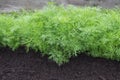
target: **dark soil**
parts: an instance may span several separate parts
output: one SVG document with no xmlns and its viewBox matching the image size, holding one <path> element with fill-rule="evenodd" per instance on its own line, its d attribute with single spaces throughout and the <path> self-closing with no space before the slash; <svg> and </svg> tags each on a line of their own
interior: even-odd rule
<svg viewBox="0 0 120 80">
<path fill-rule="evenodd" d="M 103 59 L 99 58 L 94 58 L 83 55 L 81 55 L 75 58 L 72 58 L 69 63 L 65 64 L 61 66 L 59 66 L 52 61 L 48 60 L 47 57 L 43 57 L 39 54 L 41 53 L 35 53 L 35 52 L 31 50 L 29 53 L 25 53 L 25 50 L 23 49 L 18 49 L 17 51 L 13 52 L 9 49 L 7 48 L 1 48 L 0 51 L 0 80 L 120 80 L 120 62 L 108 60 Z"/>
</svg>

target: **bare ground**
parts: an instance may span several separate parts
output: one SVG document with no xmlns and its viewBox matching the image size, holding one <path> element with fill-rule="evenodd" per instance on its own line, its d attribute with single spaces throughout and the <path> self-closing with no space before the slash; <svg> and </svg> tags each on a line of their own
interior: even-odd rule
<svg viewBox="0 0 120 80">
<path fill-rule="evenodd" d="M 61 66 L 59 66 L 55 63 L 52 61 L 47 59 L 47 57 L 43 57 L 39 54 L 41 53 L 35 53 L 35 52 L 31 50 L 29 53 L 25 53 L 25 50 L 22 48 L 19 49 L 14 52 L 7 48 L 0 48 L 0 80 L 120 80 L 120 62 L 108 60 L 100 58 L 94 58 L 87 56 L 86 56 L 82 54 L 75 58 L 71 58 L 70 62 L 65 64 Z"/>
</svg>

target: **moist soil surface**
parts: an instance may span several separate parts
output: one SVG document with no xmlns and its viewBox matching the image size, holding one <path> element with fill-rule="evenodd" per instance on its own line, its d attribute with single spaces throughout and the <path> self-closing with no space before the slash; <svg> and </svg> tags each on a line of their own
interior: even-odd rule
<svg viewBox="0 0 120 80">
<path fill-rule="evenodd" d="M 19 49 L 15 51 L 14 52 L 7 48 L 0 48 L 0 80 L 120 80 L 120 62 L 108 60 L 100 58 L 94 58 L 87 56 L 83 54 L 82 54 L 78 56 L 79 57 L 71 58 L 69 63 L 63 64 L 62 66 L 58 66 L 56 63 L 52 61 L 47 59 L 47 57 L 42 57 L 40 53 L 37 53 L 32 50 L 31 49 L 29 53 L 25 53 L 25 50 L 22 48 Z"/>
</svg>

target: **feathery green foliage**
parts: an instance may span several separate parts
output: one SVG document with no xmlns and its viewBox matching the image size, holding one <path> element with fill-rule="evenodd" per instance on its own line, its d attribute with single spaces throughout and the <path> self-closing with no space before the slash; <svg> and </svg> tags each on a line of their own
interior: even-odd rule
<svg viewBox="0 0 120 80">
<path fill-rule="evenodd" d="M 61 64 L 69 61 L 69 59 L 73 56 L 77 56 L 78 54 L 88 52 L 85 54 L 91 55 L 95 57 L 102 57 L 111 59 L 120 60 L 120 10 L 112 10 L 97 8 L 85 7 L 80 8 L 72 6 L 65 7 L 61 6 L 55 6 L 51 5 L 41 10 L 32 12 L 28 12 L 22 11 L 24 12 L 18 12 L 7 14 L 0 14 L 0 46 L 8 46 L 14 50 L 21 46 L 25 46 L 28 52 L 30 47 L 31 48 L 37 51 L 41 51 L 43 55 L 48 55 L 50 59 L 53 59 L 56 63 Z"/>
</svg>

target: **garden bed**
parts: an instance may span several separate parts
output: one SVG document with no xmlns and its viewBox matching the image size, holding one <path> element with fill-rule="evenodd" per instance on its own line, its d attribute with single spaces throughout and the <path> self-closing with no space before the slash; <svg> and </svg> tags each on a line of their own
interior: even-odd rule
<svg viewBox="0 0 120 80">
<path fill-rule="evenodd" d="M 26 54 L 24 48 L 20 48 L 18 49 L 14 52 L 7 48 L 1 48 L 0 51 L 0 80 L 120 80 L 120 63 L 116 61 L 113 61 L 100 58 L 91 58 L 93 57 L 86 56 L 83 54 L 80 55 L 76 58 L 71 58 L 69 63 L 67 63 L 61 66 L 59 66 L 54 62 L 47 59 L 47 57 L 42 57 L 41 54 L 35 52 L 31 50 L 30 51 L 28 54 Z"/>
<path fill-rule="evenodd" d="M 120 68 L 120 63 L 117 61 L 120 61 L 120 17 L 120 9 L 105 9 L 93 7 L 87 7 L 83 8 L 71 6 L 66 7 L 62 6 L 49 5 L 41 10 L 30 11 L 26 11 L 22 10 L 21 12 L 1 13 L 0 16 L 0 79 L 3 80 L 119 80 L 120 71 L 119 66 Z M 24 48 L 20 48 L 20 46 L 24 46 Z M 95 58 L 88 57 L 90 56 Z"/>
</svg>

